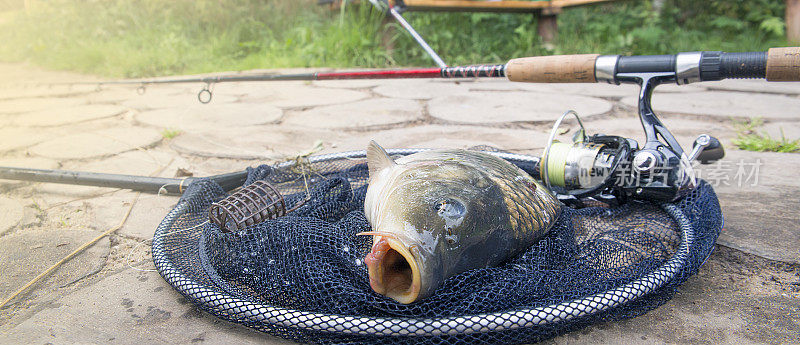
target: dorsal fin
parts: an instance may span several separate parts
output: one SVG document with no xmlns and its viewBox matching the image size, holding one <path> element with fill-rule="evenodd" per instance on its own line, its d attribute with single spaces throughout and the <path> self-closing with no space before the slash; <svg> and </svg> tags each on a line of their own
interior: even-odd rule
<svg viewBox="0 0 800 345">
<path fill-rule="evenodd" d="M 371 140 L 366 151 L 366 155 L 367 159 L 370 180 L 376 176 L 377 176 L 378 172 L 388 167 L 392 166 L 396 164 L 392 158 L 388 154 L 384 149 L 373 140 Z"/>
</svg>

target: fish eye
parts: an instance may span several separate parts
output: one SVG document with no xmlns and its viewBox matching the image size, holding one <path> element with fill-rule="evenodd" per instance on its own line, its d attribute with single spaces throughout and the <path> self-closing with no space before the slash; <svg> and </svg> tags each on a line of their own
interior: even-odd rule
<svg viewBox="0 0 800 345">
<path fill-rule="evenodd" d="M 452 219 L 463 217 L 466 212 L 466 207 L 460 202 L 456 200 L 450 198 L 446 198 L 441 200 L 435 204 L 434 203 L 434 208 L 439 216 Z"/>
<path fill-rule="evenodd" d="M 445 198 L 434 204 L 434 208 L 436 211 L 438 216 L 441 217 L 444 222 L 445 239 L 448 245 L 455 245 L 458 241 L 458 235 L 453 232 L 454 228 L 457 228 L 462 222 L 467 210 L 464 204 L 459 201 L 452 198 Z"/>
</svg>

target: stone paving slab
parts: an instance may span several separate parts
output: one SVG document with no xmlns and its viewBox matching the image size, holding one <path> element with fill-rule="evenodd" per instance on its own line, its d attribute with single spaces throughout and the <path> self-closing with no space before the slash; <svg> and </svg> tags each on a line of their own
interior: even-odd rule
<svg viewBox="0 0 800 345">
<path fill-rule="evenodd" d="M 143 240 L 152 238 L 157 227 L 166 215 L 177 203 L 179 197 L 172 195 L 160 195 L 152 193 L 142 193 L 137 197 L 137 193 L 125 190 L 120 190 L 115 192 L 75 202 L 73 205 L 80 205 L 86 208 L 91 228 L 101 231 L 104 231 L 120 223 L 128 209 L 131 202 L 135 203 L 130 215 L 121 229 L 117 230 L 116 234 Z"/>
<path fill-rule="evenodd" d="M 800 191 L 800 187 L 788 188 L 781 192 L 759 192 L 737 191 L 733 192 L 721 190 L 718 194 L 726 222 L 725 230 L 721 234 L 718 240 L 720 244 L 766 258 L 793 263 L 800 263 L 800 232 L 797 221 L 797 211 L 800 207 L 796 196 Z"/>
<path fill-rule="evenodd" d="M 121 234 L 143 239 L 149 239 L 153 237 L 156 229 L 167 214 L 174 208 L 180 197 L 163 195 L 143 194 L 139 198 L 134 206 L 128 221 L 119 232 Z"/>
<path fill-rule="evenodd" d="M 46 308 L 14 325 L 3 326 L 0 335 L 0 343 L 45 343 L 64 344 L 107 343 L 136 345 L 163 343 L 184 344 L 197 343 L 220 344 L 292 344 L 286 341 L 275 339 L 237 325 L 221 321 L 199 310 L 175 291 L 155 272 L 142 272 L 126 269 L 62 297 Z"/>
<path fill-rule="evenodd" d="M 706 86 L 702 83 L 697 83 L 685 85 L 680 85 L 673 83 L 666 83 L 658 86 L 654 91 L 656 94 L 661 93 L 677 93 L 694 92 L 698 92 L 707 91 Z"/>
<path fill-rule="evenodd" d="M 305 85 L 272 83 L 252 91 L 241 98 L 241 102 L 248 102 L 271 105 L 283 108 L 304 108 L 325 105 L 348 103 L 353 102 L 367 98 L 369 95 L 364 92 L 345 89 L 322 88 Z"/>
<path fill-rule="evenodd" d="M 3 260 L 0 260 L 0 269 L 3 273 L 3 278 L 0 282 L 0 295 L 4 299 L 54 264 L 85 243 L 97 236 L 98 232 L 71 223 L 76 219 L 69 217 L 82 217 L 73 209 L 48 210 L 47 217 L 60 216 L 59 222 L 47 221 L 45 226 L 21 230 L 0 238 L 0 245 L 3 249 Z M 13 301 L 24 306 L 34 300 L 38 303 L 59 298 L 51 291 L 61 286 L 67 285 L 101 268 L 109 251 L 109 240 L 102 240 L 97 243 L 66 263 L 34 287 L 23 297 Z"/>
<path fill-rule="evenodd" d="M 134 116 L 135 120 L 143 124 L 159 128 L 166 128 L 192 132 L 208 130 L 224 127 L 242 127 L 267 124 L 278 121 L 283 114 L 281 109 L 273 106 L 253 103 L 236 103 L 222 104 L 213 102 L 209 104 L 200 104 L 196 103 L 183 108 L 172 108 L 153 110 L 140 113 Z"/>
<path fill-rule="evenodd" d="M 102 88 L 99 90 L 83 96 L 90 104 L 118 104 L 130 99 L 136 98 L 140 96 L 134 87 L 116 87 L 112 88 Z"/>
<path fill-rule="evenodd" d="M 188 162 L 177 166 L 191 172 L 195 176 L 209 176 L 237 171 L 242 171 L 249 167 L 251 167 L 266 163 L 263 159 L 244 159 L 209 157 L 195 157 L 188 155 L 183 156 Z M 312 145 L 309 145 L 309 150 Z"/>
<path fill-rule="evenodd" d="M 344 104 L 324 106 L 288 115 L 284 123 L 293 126 L 304 126 L 323 129 L 354 128 L 397 125 L 410 122 L 421 118 L 422 112 L 422 106 L 419 102 L 411 100 L 384 98 L 374 98 L 372 99 Z"/>
<path fill-rule="evenodd" d="M 491 128 L 475 126 L 434 125 L 419 126 L 387 130 L 360 134 L 337 143 L 336 150 L 342 151 L 353 150 L 365 150 L 369 140 L 375 140 L 385 148 L 469 148 L 484 145 L 515 152 L 525 152 L 543 148 L 547 138 L 547 134 L 541 131 L 534 130 Z"/>
<path fill-rule="evenodd" d="M 788 262 L 800 263 L 800 226 L 797 221 L 797 211 L 800 207 L 800 202 L 797 197 L 800 192 L 800 182 L 797 178 L 797 172 L 800 168 L 800 154 L 788 154 L 764 152 L 753 152 L 728 149 L 725 159 L 715 164 L 698 166 L 698 175 L 713 184 L 720 200 L 725 220 L 725 229 L 717 240 L 721 244 L 770 259 Z"/>
<path fill-rule="evenodd" d="M 0 235 L 2 235 L 19 224 L 23 216 L 23 205 L 19 201 L 4 196 L 0 196 L 0 213 Z"/>
<path fill-rule="evenodd" d="M 517 85 L 518 89 L 526 91 L 552 93 L 564 93 L 588 96 L 608 98 L 616 98 L 638 96 L 640 89 L 639 85 L 629 84 L 622 84 L 618 85 L 605 83 L 569 83 L 549 84 L 527 83 L 512 83 Z M 681 85 L 665 84 L 658 86 L 655 90 L 655 94 L 668 93 L 698 92 L 705 91 L 704 87 L 692 85 Z"/>
<path fill-rule="evenodd" d="M 780 141 L 782 137 L 790 141 L 800 139 L 800 123 L 796 122 L 779 122 L 770 122 L 765 124 L 757 130 L 760 133 L 764 132 L 772 138 Z"/>
<path fill-rule="evenodd" d="M 95 223 L 98 228 L 109 228 L 119 223 L 132 200 L 137 200 L 125 225 L 116 233 L 139 239 L 148 239 L 152 238 L 157 227 L 170 210 L 171 212 L 180 197 L 154 194 L 149 193 L 140 195 L 138 199 L 135 199 L 135 193 L 125 192 L 98 198 L 87 203 L 92 206 Z"/>
<path fill-rule="evenodd" d="M 4 128 L 0 128 L 0 152 L 16 150 L 23 148 L 27 148 L 51 138 L 52 138 L 53 131 L 47 130 L 34 130 L 23 128 L 18 128 L 6 127 Z"/>
<path fill-rule="evenodd" d="M 123 218 L 132 201 L 136 200 L 137 193 L 127 190 L 105 189 L 98 188 L 88 189 L 76 191 L 71 193 L 72 199 L 58 199 L 59 195 L 63 196 L 63 193 L 42 194 L 42 198 L 47 202 L 56 202 L 67 203 L 74 206 L 79 205 L 87 210 L 85 215 L 89 223 L 87 226 L 98 231 L 105 231 L 119 224 Z M 150 194 L 141 193 L 140 197 L 148 197 Z M 129 217 L 127 221 L 135 222 L 138 221 Z M 140 237 L 145 238 L 152 237 L 152 233 L 150 236 Z M 62 187 L 68 187 L 66 186 L 58 186 L 55 188 Z M 116 233 L 121 234 L 120 229 Z"/>
<path fill-rule="evenodd" d="M 0 158 L 0 166 L 11 167 L 22 167 L 36 169 L 55 169 L 60 165 L 57 161 L 50 159 L 39 157 L 25 156 L 16 157 Z"/>
<path fill-rule="evenodd" d="M 193 93 L 184 91 L 173 93 L 169 93 L 149 91 L 142 95 L 135 94 L 134 98 L 130 98 L 122 102 L 121 105 L 139 110 L 146 110 L 170 108 L 174 108 L 183 109 L 189 107 L 196 106 L 198 103 L 197 93 L 199 89 Z M 239 97 L 220 94 L 215 94 L 212 99 L 213 104 L 224 104 L 237 102 Z"/>
<path fill-rule="evenodd" d="M 335 142 L 344 137 L 343 133 L 304 127 L 268 125 L 270 126 L 252 126 L 244 128 L 224 128 L 207 132 L 189 133 L 180 136 L 170 141 L 169 146 L 176 151 L 183 154 L 201 157 L 216 157 L 247 160 L 265 160 L 270 161 L 283 160 L 299 153 L 309 151 L 317 140 L 322 140 L 325 146 L 329 147 L 331 142 Z"/>
<path fill-rule="evenodd" d="M 760 117 L 767 119 L 779 119 L 790 120 L 797 119 L 797 115 L 800 111 L 800 98 L 779 95 L 716 91 L 706 91 L 708 92 L 684 93 L 665 93 L 653 98 L 653 107 L 656 112 L 666 112 L 709 116 L 726 118 L 737 117 L 751 118 Z M 622 103 L 631 107 L 636 107 L 638 102 L 636 96 L 622 98 Z"/>
<path fill-rule="evenodd" d="M 548 340 L 544 344 L 773 344 L 795 343 L 800 330 L 800 288 L 796 286 L 798 268 L 746 255 L 741 252 L 723 247 L 718 247 L 699 272 L 680 287 L 672 300 L 652 311 L 629 320 L 604 322 Z"/>
<path fill-rule="evenodd" d="M 711 90 L 734 91 L 761 93 L 769 93 L 793 95 L 800 95 L 800 86 L 798 83 L 790 82 L 770 82 L 761 79 L 757 80 L 739 79 L 727 79 L 727 80 L 711 82 L 704 82 L 696 84 Z"/>
<path fill-rule="evenodd" d="M 638 86 L 631 84 L 626 84 L 616 85 L 604 83 L 594 83 L 590 84 L 582 83 L 550 84 L 524 83 L 514 83 L 519 85 L 516 87 L 521 90 L 539 93 L 564 93 L 588 96 L 610 98 L 619 98 L 638 94 L 639 90 Z M 568 103 L 563 106 L 568 106 Z"/>
<path fill-rule="evenodd" d="M 466 94 L 470 90 L 462 84 L 450 83 L 435 83 L 424 80 L 396 80 L 394 81 L 388 81 L 373 89 L 373 92 L 386 97 L 410 99 L 425 100 L 445 95 L 458 94 Z"/>
<path fill-rule="evenodd" d="M 35 85 L 16 85 L 14 86 L 4 87 L 0 88 L 0 100 L 16 99 L 21 98 L 35 98 L 58 97 L 72 97 L 86 94 L 91 92 L 94 90 L 94 86 L 84 85 L 49 85 L 45 86 Z"/>
<path fill-rule="evenodd" d="M 444 84 L 453 83 L 466 87 L 469 91 L 520 91 L 526 83 L 511 82 L 502 78 L 480 79 L 471 78 L 469 79 L 437 79 L 432 82 Z"/>
<path fill-rule="evenodd" d="M 572 109 L 578 112 L 584 118 L 605 113 L 611 110 L 612 104 L 605 100 L 576 95 L 568 95 L 552 93 L 540 93 L 534 94 L 522 92 L 473 92 L 468 95 L 453 95 L 433 98 L 430 102 L 429 109 L 431 116 L 441 120 L 457 123 L 488 124 L 523 122 L 552 122 L 567 110 Z"/>
<path fill-rule="evenodd" d="M 363 89 L 372 88 L 381 85 L 385 84 L 385 80 L 371 79 L 355 79 L 351 80 L 331 80 L 313 81 L 313 85 L 320 87 L 327 88 L 335 88 L 358 89 Z"/>
<path fill-rule="evenodd" d="M 19 126 L 42 127 L 52 127 L 64 125 L 70 125 L 82 122 L 118 116 L 123 114 L 129 110 L 121 106 L 111 105 L 92 104 L 94 105 L 84 105 L 66 108 L 61 108 L 44 110 L 14 115 L 11 119 L 11 125 Z"/>
<path fill-rule="evenodd" d="M 108 129 L 69 135 L 42 142 L 30 148 L 30 152 L 43 157 L 59 159 L 81 159 L 111 155 L 152 145 L 160 141 L 163 137 L 156 130 L 137 127 L 116 127 Z"/>
<path fill-rule="evenodd" d="M 313 87 L 313 82 L 309 81 L 282 81 L 278 82 L 270 81 L 254 81 L 252 82 L 241 82 L 221 83 L 213 86 L 213 90 L 214 94 L 220 94 L 229 96 L 242 97 L 248 96 L 252 98 L 269 97 L 273 95 L 276 89 L 288 87 Z M 198 91 L 192 91 L 196 93 Z"/>
<path fill-rule="evenodd" d="M 735 130 L 732 121 L 705 121 L 705 119 L 695 119 L 687 122 L 683 116 L 660 116 L 659 118 L 678 141 L 683 148 L 690 151 L 696 138 L 702 134 L 708 134 L 720 139 L 726 150 L 733 146 L 731 142 L 736 136 Z M 636 139 L 642 146 L 645 142 L 645 135 L 638 115 L 635 116 L 621 116 L 617 117 L 601 116 L 583 121 L 588 134 L 603 133 Z M 577 125 L 573 120 L 573 124 L 564 124 L 561 128 L 578 129 Z M 572 130 L 563 137 L 562 141 L 566 140 L 571 143 Z"/>
<path fill-rule="evenodd" d="M 197 95 L 197 93 L 206 87 L 206 84 L 198 83 L 180 83 L 176 84 L 151 84 L 147 85 L 142 93 L 142 89 L 135 85 L 122 86 L 132 91 L 133 98 L 138 98 L 135 96 L 141 96 L 145 97 L 149 95 L 163 96 L 176 95 Z"/>
<path fill-rule="evenodd" d="M 60 109 L 85 104 L 85 100 L 78 98 L 26 98 L 22 99 L 16 99 L 0 101 L 0 115 L 7 114 L 12 114 L 45 110 L 54 109 Z"/>
</svg>

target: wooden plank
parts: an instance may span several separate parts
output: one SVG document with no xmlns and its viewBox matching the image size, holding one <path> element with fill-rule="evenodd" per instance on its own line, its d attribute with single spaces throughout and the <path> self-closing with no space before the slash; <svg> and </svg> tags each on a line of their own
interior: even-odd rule
<svg viewBox="0 0 800 345">
<path fill-rule="evenodd" d="M 467 9 L 539 9 L 545 7 L 549 7 L 551 1 L 516 1 L 512 0 L 490 1 L 451 0 L 404 0 L 403 2 L 409 10 L 416 8 L 436 8 Z"/>
<path fill-rule="evenodd" d="M 611 0 L 562 0 L 540 1 L 523 1 L 511 0 L 489 1 L 465 0 L 403 0 L 408 10 L 414 11 L 431 10 L 445 11 L 449 10 L 460 11 L 481 11 L 504 12 L 531 12 L 550 7 L 564 7 L 582 5 L 586 4 L 610 1 Z"/>
<path fill-rule="evenodd" d="M 790 44 L 796 44 L 800 43 L 800 0 L 786 0 L 785 18 L 787 39 Z"/>
<path fill-rule="evenodd" d="M 575 6 L 593 3 L 612 1 L 613 0 L 552 0 L 554 1 L 550 1 L 553 7 L 564 7 Z"/>
</svg>

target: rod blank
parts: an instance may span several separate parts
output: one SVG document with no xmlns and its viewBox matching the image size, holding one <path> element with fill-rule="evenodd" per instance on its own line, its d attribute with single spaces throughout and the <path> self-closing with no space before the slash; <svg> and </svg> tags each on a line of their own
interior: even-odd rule
<svg viewBox="0 0 800 345">
<path fill-rule="evenodd" d="M 150 193 L 159 193 L 165 191 L 169 194 L 182 194 L 190 183 L 203 179 L 197 177 L 175 178 L 152 177 L 142 176 L 59 170 L 50 170 L 8 167 L 0 167 L 0 179 L 77 185 L 126 189 Z M 219 184 L 223 189 L 227 191 L 237 188 L 243 184 L 247 175 L 245 171 L 207 177 Z"/>
</svg>

